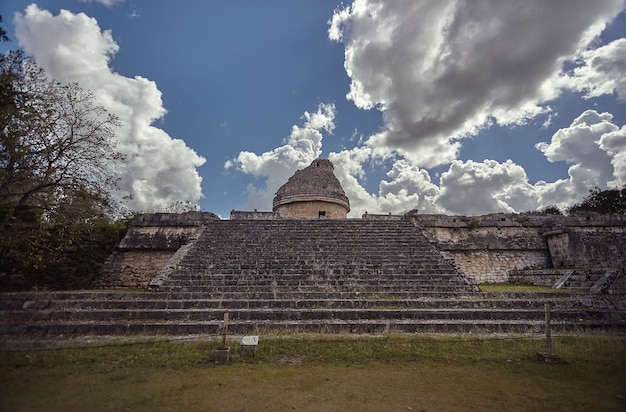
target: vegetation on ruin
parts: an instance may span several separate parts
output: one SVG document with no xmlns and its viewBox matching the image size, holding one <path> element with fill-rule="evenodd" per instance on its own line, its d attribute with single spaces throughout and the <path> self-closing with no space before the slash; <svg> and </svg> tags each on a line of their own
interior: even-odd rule
<svg viewBox="0 0 626 412">
<path fill-rule="evenodd" d="M 545 350 L 543 339 L 525 336 L 501 337 L 435 337 L 392 335 L 376 337 L 274 335 L 261 337 L 257 358 L 239 359 L 236 342 L 231 342 L 232 357 L 229 365 L 215 366 L 211 359 L 220 341 L 147 342 L 99 347 L 0 353 L 0 410 L 132 410 L 136 411 L 181 410 L 325 410 L 447 410 L 623 410 L 626 403 L 626 339 L 617 337 L 553 337 L 553 351 L 564 361 L 560 364 L 544 364 L 536 354 Z"/>
<path fill-rule="evenodd" d="M 584 198 L 582 202 L 574 205 L 568 209 L 568 214 L 573 214 L 581 212 L 593 212 L 605 214 L 626 214 L 626 185 L 619 189 L 612 189 L 602 190 L 597 187 L 589 191 L 590 192 L 588 196 Z"/>
<path fill-rule="evenodd" d="M 563 215 L 562 211 L 556 206 L 555 205 L 551 205 L 536 211 L 525 212 L 527 213 L 525 214 L 536 215 L 547 215 L 558 216 Z"/>
<path fill-rule="evenodd" d="M 116 208 L 111 196 L 117 184 L 116 170 L 123 157 L 116 149 L 113 138 L 120 121 L 99 104 L 93 94 L 83 90 L 76 84 L 64 84 L 49 78 L 33 59 L 18 50 L 0 55 L 0 233 L 0 289 L 49 288 L 80 288 L 88 285 L 123 234 L 125 222 L 112 220 Z M 5 31 L 0 26 L 0 41 L 9 41 Z"/>
<path fill-rule="evenodd" d="M 13 228 L 10 235 L 0 240 L 3 255 L 0 259 L 0 291 L 36 289 L 88 289 L 98 277 L 102 265 L 125 234 L 127 227 L 127 221 L 110 221 L 106 219 L 99 219 L 90 222 L 70 225 L 58 224 L 48 224 L 31 227 Z"/>
<path fill-rule="evenodd" d="M 477 218 L 473 217 L 462 216 L 460 220 L 467 224 L 466 225 L 467 229 L 471 231 L 476 229 L 480 227 L 480 222 Z"/>
</svg>

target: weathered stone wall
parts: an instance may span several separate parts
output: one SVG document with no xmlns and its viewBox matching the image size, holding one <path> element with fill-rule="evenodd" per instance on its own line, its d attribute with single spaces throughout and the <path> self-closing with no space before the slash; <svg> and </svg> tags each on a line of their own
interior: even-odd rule
<svg viewBox="0 0 626 412">
<path fill-rule="evenodd" d="M 551 269 L 541 269 L 517 271 L 510 272 L 510 283 L 530 284 L 553 287 L 577 288 L 587 290 L 598 288 L 601 293 L 612 294 L 626 294 L 626 290 L 624 282 L 624 269 L 606 268 L 590 268 L 572 269 L 555 268 Z"/>
<path fill-rule="evenodd" d="M 608 286 L 608 294 L 626 295 L 626 268 L 621 268 L 617 274 L 612 280 Z"/>
<path fill-rule="evenodd" d="M 473 217 L 436 215 L 422 215 L 413 211 L 403 216 L 393 215 L 364 214 L 363 219 L 375 219 L 390 220 L 409 219 L 429 235 L 438 248 L 452 257 L 456 265 L 468 276 L 479 282 L 508 282 L 511 271 L 527 269 L 562 268 L 612 268 L 623 270 L 626 266 L 626 215 L 541 216 L 537 215 L 497 214 Z M 105 265 L 100 286 L 121 287 L 145 287 L 181 246 L 185 245 L 203 223 L 209 220 L 220 220 L 212 213 L 190 212 L 183 214 L 160 214 L 140 215 L 133 222 L 126 236 Z M 346 209 L 338 204 L 320 201 L 287 204 L 276 212 L 231 212 L 232 220 L 243 219 L 262 220 L 288 218 L 319 218 L 319 211 L 325 211 L 325 218 L 336 219 L 346 218 Z M 621 277 L 616 282 L 625 282 Z"/>
<path fill-rule="evenodd" d="M 209 221 L 220 220 L 215 214 L 206 212 L 188 212 L 179 214 L 173 213 L 139 214 L 131 223 L 125 238 L 121 241 L 116 250 L 106 261 L 101 272 L 102 276 L 96 283 L 95 287 L 128 288 L 145 288 L 181 246 L 185 245 L 203 223 Z"/>
<path fill-rule="evenodd" d="M 197 226 L 165 226 L 161 227 L 141 226 L 130 226 L 127 233 L 118 246 L 118 249 L 150 249 L 161 250 L 165 249 L 174 250 L 185 244 L 188 238 L 193 232 Z"/>
<path fill-rule="evenodd" d="M 150 250 L 134 249 L 134 250 L 115 251 L 106 262 L 102 272 L 102 276 L 96 285 L 97 287 L 120 288 L 147 288 L 152 279 L 174 254 L 176 250 Z"/>
<path fill-rule="evenodd" d="M 445 250 L 480 250 L 484 249 L 513 250 L 540 250 L 547 249 L 547 244 L 541 233 L 540 228 L 534 227 L 500 227 L 496 226 L 486 227 L 481 227 L 474 229 L 469 229 L 461 227 L 431 227 L 427 226 L 424 228 L 435 236 L 441 248 Z"/>
<path fill-rule="evenodd" d="M 421 215 L 413 211 L 405 215 L 436 238 L 438 248 L 450 253 L 464 273 L 479 282 L 507 282 L 509 273 L 513 270 L 538 268 L 565 267 L 605 267 L 622 268 L 626 267 L 626 257 L 623 251 L 626 250 L 626 215 L 604 215 L 590 214 L 575 216 L 553 216 L 517 214 L 498 214 L 470 217 L 465 216 Z"/>
<path fill-rule="evenodd" d="M 274 210 L 283 218 L 303 218 L 316 219 L 320 218 L 320 212 L 324 211 L 325 215 L 323 218 L 336 219 L 343 219 L 347 218 L 347 212 L 346 208 L 336 203 L 327 202 L 316 200 L 311 200 L 313 201 L 291 203 L 279 206 Z"/>
<path fill-rule="evenodd" d="M 549 267 L 550 259 L 547 244 L 541 233 L 542 223 L 528 219 L 520 219 L 519 215 L 491 215 L 476 217 L 433 215 L 421 215 L 414 213 L 407 216 L 435 238 L 438 248 L 451 254 L 456 264 L 465 274 L 479 283 L 491 283 L 508 282 L 509 271 L 517 269 Z"/>
<path fill-rule="evenodd" d="M 192 212 L 176 213 L 152 213 L 140 214 L 134 218 L 131 224 L 132 226 L 147 227 L 166 227 L 177 226 L 181 227 L 186 226 L 198 226 L 207 221 L 220 220 L 218 216 L 209 212 L 202 212 L 190 211 Z"/>
<path fill-rule="evenodd" d="M 391 213 L 387 214 L 370 214 L 366 212 L 362 215 L 362 219 L 367 220 L 403 220 L 405 216 L 399 215 L 392 215 Z"/>
<path fill-rule="evenodd" d="M 539 268 L 546 267 L 549 257 L 546 250 L 495 250 L 484 249 L 482 250 L 449 250 L 456 264 L 462 271 L 466 275 L 470 277 L 479 283 L 501 283 L 509 281 L 509 274 L 511 270 L 531 268 Z"/>
<path fill-rule="evenodd" d="M 232 210 L 230 214 L 230 219 L 233 220 L 273 220 L 281 218 L 278 213 L 272 212 L 260 212 L 255 209 L 254 211 L 238 211 Z"/>
<path fill-rule="evenodd" d="M 546 236 L 554 267 L 576 267 L 587 266 L 610 267 L 626 267 L 626 232 L 624 227 L 570 227 L 566 229 L 549 232 Z"/>
</svg>

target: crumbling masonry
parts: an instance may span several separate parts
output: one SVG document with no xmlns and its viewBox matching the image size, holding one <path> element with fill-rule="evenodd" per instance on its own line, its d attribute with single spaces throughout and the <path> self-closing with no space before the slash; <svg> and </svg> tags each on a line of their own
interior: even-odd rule
<svg viewBox="0 0 626 412">
<path fill-rule="evenodd" d="M 432 251 L 451 263 L 469 284 L 513 282 L 585 288 L 605 293 L 626 291 L 625 271 L 626 264 L 626 216 L 589 214 L 573 216 L 554 216 L 523 214 L 494 214 L 483 216 L 461 216 L 425 215 L 413 210 L 404 215 L 365 215 L 360 219 L 346 219 L 349 201 L 334 174 L 332 163 L 327 160 L 316 160 L 308 167 L 295 173 L 277 192 L 272 212 L 232 211 L 229 220 L 220 220 L 218 216 L 205 212 L 191 212 L 180 214 L 147 214 L 138 216 L 132 223 L 127 235 L 107 262 L 99 286 L 111 287 L 154 288 L 163 286 L 174 272 L 184 270 L 184 265 L 200 265 L 185 257 L 196 242 L 207 242 L 207 236 L 219 244 L 218 232 L 238 237 L 240 243 L 256 244 L 267 238 L 269 231 L 280 231 L 280 226 L 290 224 L 291 232 L 281 232 L 286 245 L 310 245 L 288 238 L 309 220 L 326 220 L 327 235 L 346 231 L 348 221 L 356 228 L 354 234 L 344 240 L 347 248 L 359 248 L 358 242 L 374 242 L 392 227 L 407 224 L 414 228 L 413 236 L 417 239 L 424 236 L 433 247 Z M 379 247 L 388 260 L 379 264 L 361 265 L 359 271 L 380 271 L 382 267 L 400 259 L 396 254 L 409 254 L 389 239 L 388 243 Z M 229 257 L 241 267 L 259 265 L 260 261 L 249 257 L 251 250 L 232 250 Z M 299 263 L 301 272 L 305 273 L 308 267 L 330 267 L 329 257 L 321 254 L 315 256 L 316 262 Z M 266 243 L 260 246 L 269 250 L 280 246 Z M 297 251 L 293 254 L 307 255 L 307 250 Z M 223 247 L 230 247 L 225 237 Z M 317 243 L 323 244 L 326 240 L 318 238 Z M 231 229 L 217 229 L 217 225 Z M 243 232 L 232 235 L 237 229 Z"/>
</svg>

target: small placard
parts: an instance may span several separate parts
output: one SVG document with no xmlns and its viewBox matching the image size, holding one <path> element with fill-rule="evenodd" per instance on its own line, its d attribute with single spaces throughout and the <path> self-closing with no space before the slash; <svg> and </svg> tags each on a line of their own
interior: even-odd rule
<svg viewBox="0 0 626 412">
<path fill-rule="evenodd" d="M 243 336 L 241 339 L 241 345 L 246 346 L 257 346 L 258 344 L 259 336 Z"/>
</svg>

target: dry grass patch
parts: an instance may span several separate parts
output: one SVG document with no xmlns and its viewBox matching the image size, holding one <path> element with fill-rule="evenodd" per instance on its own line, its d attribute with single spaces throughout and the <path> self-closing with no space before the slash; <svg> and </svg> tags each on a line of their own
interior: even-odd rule
<svg viewBox="0 0 626 412">
<path fill-rule="evenodd" d="M 536 353 L 543 349 L 543 341 L 521 337 L 513 340 L 497 339 L 413 337 L 401 336 L 355 338 L 315 336 L 275 336 L 262 339 L 255 361 L 241 360 L 236 353 L 230 365 L 216 367 L 211 361 L 212 353 L 219 343 L 208 341 L 173 343 L 147 343 L 111 347 L 22 352 L 5 352 L 0 354 L 0 410 L 95 411 L 168 411 L 172 410 L 267 411 L 304 410 L 310 411 L 381 410 L 449 411 L 454 410 L 560 410 L 577 411 L 626 409 L 626 339 L 618 338 L 554 337 L 554 349 L 566 363 L 551 366 L 538 361 Z"/>
</svg>

